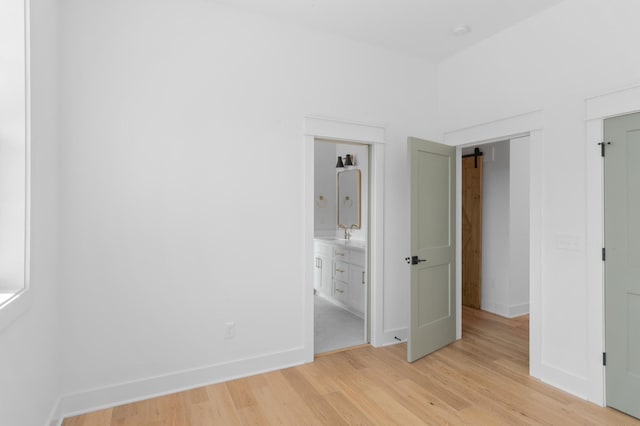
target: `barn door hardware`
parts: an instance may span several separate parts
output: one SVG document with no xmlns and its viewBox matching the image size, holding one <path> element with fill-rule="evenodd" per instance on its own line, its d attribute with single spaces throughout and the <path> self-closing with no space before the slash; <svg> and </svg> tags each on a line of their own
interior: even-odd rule
<svg viewBox="0 0 640 426">
<path fill-rule="evenodd" d="M 483 154 L 480 150 L 480 149 L 476 147 L 474 150 L 474 153 L 472 154 L 463 155 L 462 158 L 465 158 L 474 157 L 474 168 L 478 168 L 478 157 L 483 156 Z"/>
</svg>

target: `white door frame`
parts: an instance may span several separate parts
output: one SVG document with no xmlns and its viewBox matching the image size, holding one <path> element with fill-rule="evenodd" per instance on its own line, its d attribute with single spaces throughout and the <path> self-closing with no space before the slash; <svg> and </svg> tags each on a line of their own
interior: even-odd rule
<svg viewBox="0 0 640 426">
<path fill-rule="evenodd" d="M 304 321 L 303 328 L 304 358 L 305 362 L 312 362 L 314 358 L 313 274 L 314 256 L 313 239 L 314 235 L 314 144 L 316 139 L 331 140 L 343 142 L 354 142 L 369 145 L 371 160 L 369 170 L 370 175 L 369 198 L 370 211 L 368 251 L 368 275 L 369 279 L 367 307 L 369 311 L 370 341 L 373 346 L 377 346 L 383 334 L 383 292 L 384 288 L 383 262 L 384 164 L 385 127 L 328 118 L 308 116 L 305 120 L 304 161 L 305 170 L 304 193 L 304 266 L 303 315 Z"/>
<path fill-rule="evenodd" d="M 462 213 L 461 209 L 462 191 L 462 178 L 461 173 L 462 147 L 506 140 L 529 134 L 530 138 L 529 152 L 530 166 L 530 247 L 529 255 L 530 277 L 530 375 L 544 379 L 547 369 L 542 361 L 541 342 L 542 311 L 541 306 L 542 276 L 542 235 L 543 225 L 542 212 L 543 206 L 542 187 L 544 166 L 542 153 L 543 141 L 543 110 L 536 110 L 530 112 L 444 133 L 444 143 L 457 147 L 458 172 L 456 194 L 457 199 L 456 226 L 458 230 L 462 230 Z M 462 288 L 461 273 L 462 247 L 461 232 L 457 232 L 456 270 L 457 274 L 456 286 L 457 326 L 457 338 L 462 338 L 462 301 L 461 294 Z"/>
<path fill-rule="evenodd" d="M 612 117 L 640 112 L 640 85 L 634 85 L 585 99 L 586 151 L 587 189 L 587 262 L 588 310 L 588 328 L 587 332 L 589 355 L 588 359 L 589 387 L 588 399 L 602 406 L 606 406 L 605 383 L 605 369 L 602 365 L 601 353 L 605 351 L 604 328 L 605 321 L 604 300 L 604 270 L 600 253 L 604 243 L 604 204 L 603 163 L 598 144 L 604 140 L 604 120 Z"/>
</svg>

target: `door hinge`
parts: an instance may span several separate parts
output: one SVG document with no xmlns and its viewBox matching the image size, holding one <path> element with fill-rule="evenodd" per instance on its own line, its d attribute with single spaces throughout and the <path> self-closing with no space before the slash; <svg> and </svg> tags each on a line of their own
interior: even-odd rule
<svg viewBox="0 0 640 426">
<path fill-rule="evenodd" d="M 605 157 L 605 145 L 611 145 L 611 142 L 601 142 L 597 144 L 600 146 L 601 150 L 601 156 L 604 157 Z"/>
<path fill-rule="evenodd" d="M 606 352 L 603 352 L 602 357 L 603 366 L 606 366 L 607 364 Z"/>
<path fill-rule="evenodd" d="M 606 261 L 606 248 L 603 247 L 602 250 L 602 261 Z"/>
</svg>

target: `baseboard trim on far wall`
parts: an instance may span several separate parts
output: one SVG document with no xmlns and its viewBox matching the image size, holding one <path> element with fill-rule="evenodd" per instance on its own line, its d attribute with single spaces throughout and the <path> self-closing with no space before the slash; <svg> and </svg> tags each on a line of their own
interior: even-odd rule
<svg viewBox="0 0 640 426">
<path fill-rule="evenodd" d="M 61 424 L 64 418 L 138 401 L 240 378 L 299 365 L 304 363 L 304 348 L 300 347 L 280 352 L 192 369 L 88 390 L 65 395 L 61 397 L 50 424 Z"/>
<path fill-rule="evenodd" d="M 525 303 L 523 304 L 515 305 L 511 305 L 509 308 L 509 318 L 512 318 L 527 314 L 529 314 L 529 303 Z"/>
<path fill-rule="evenodd" d="M 506 305 L 488 302 L 484 302 L 481 309 L 488 312 L 494 313 L 494 314 L 508 318 L 513 318 L 519 316 L 524 315 L 529 313 L 529 303 L 522 304 L 516 305 Z"/>
</svg>

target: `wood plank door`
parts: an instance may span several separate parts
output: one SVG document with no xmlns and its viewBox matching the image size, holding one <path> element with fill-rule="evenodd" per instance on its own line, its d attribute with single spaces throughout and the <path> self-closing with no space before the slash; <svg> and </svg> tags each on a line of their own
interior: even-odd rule
<svg viewBox="0 0 640 426">
<path fill-rule="evenodd" d="M 481 309 L 482 279 L 482 182 L 483 160 L 482 156 L 462 158 L 462 278 L 462 304 L 477 309 Z"/>
<path fill-rule="evenodd" d="M 636 417 L 640 416 L 640 166 L 640 113 L 607 119 L 604 123 L 605 141 L 612 143 L 605 146 L 604 170 L 605 204 L 605 239 L 606 259 L 604 263 L 605 273 L 605 322 L 606 364 L 606 395 L 607 405 Z"/>
<path fill-rule="evenodd" d="M 407 359 L 412 362 L 454 341 L 456 336 L 456 291 L 455 287 L 456 265 L 455 236 L 456 164 L 455 147 L 435 143 L 410 137 L 408 141 L 411 159 L 411 252 L 410 309 L 410 324 Z"/>
</svg>

